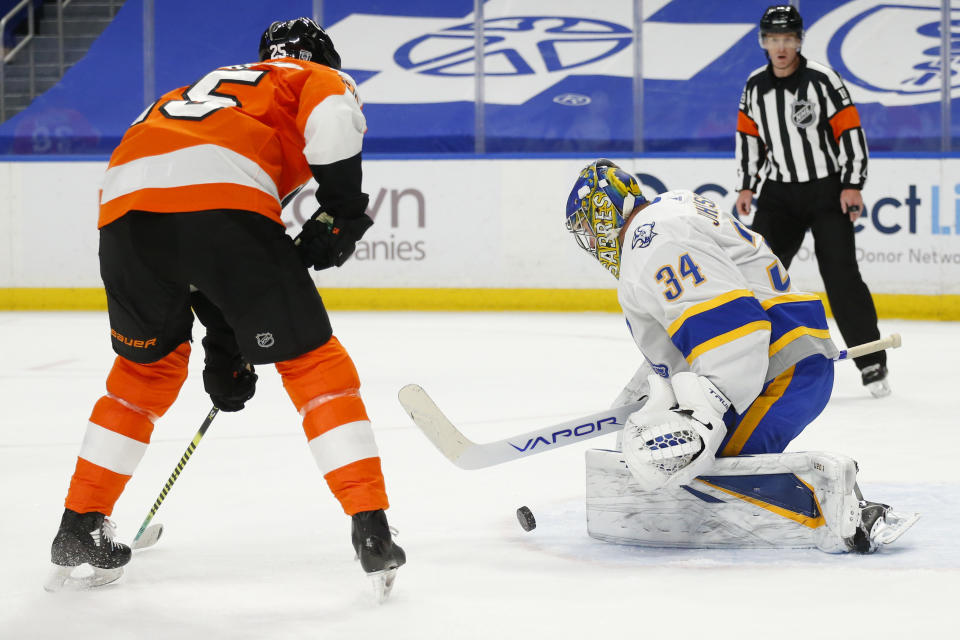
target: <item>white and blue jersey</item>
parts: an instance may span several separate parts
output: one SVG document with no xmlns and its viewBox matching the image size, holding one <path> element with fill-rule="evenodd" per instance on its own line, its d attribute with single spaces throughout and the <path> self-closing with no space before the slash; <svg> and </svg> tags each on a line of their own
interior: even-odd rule
<svg viewBox="0 0 960 640">
<path fill-rule="evenodd" d="M 830 338 L 822 302 L 816 295 L 795 290 L 785 269 L 760 236 L 720 210 L 712 201 L 689 191 L 672 191 L 660 195 L 630 221 L 623 240 L 618 297 L 634 340 L 652 369 L 663 377 L 687 370 L 709 378 L 735 407 L 728 415 L 729 436 L 721 447 L 721 455 L 780 451 L 824 408 L 832 388 L 833 362 L 839 351 Z"/>
</svg>

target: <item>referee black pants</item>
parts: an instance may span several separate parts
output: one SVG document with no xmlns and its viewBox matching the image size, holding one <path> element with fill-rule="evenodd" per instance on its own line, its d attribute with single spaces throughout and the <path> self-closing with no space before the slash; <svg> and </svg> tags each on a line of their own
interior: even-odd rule
<svg viewBox="0 0 960 640">
<path fill-rule="evenodd" d="M 759 196 L 752 229 L 764 236 L 772 251 L 788 269 L 801 244 L 808 229 L 812 232 L 818 265 L 832 312 L 847 348 L 880 338 L 876 310 L 869 290 L 861 276 L 856 258 L 854 225 L 842 210 L 840 202 L 841 189 L 839 175 L 834 176 L 803 183 L 783 183 L 766 180 Z M 886 364 L 885 350 L 854 359 L 859 369 L 874 364 Z"/>
</svg>

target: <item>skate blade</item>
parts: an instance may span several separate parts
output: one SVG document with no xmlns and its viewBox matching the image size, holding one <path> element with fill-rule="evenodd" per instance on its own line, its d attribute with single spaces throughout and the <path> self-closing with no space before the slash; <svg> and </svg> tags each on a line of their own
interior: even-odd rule
<svg viewBox="0 0 960 640">
<path fill-rule="evenodd" d="M 378 604 L 384 603 L 389 597 L 392 591 L 397 572 L 397 568 L 392 568 L 367 574 L 370 578 L 374 588 L 374 594 Z"/>
<path fill-rule="evenodd" d="M 163 524 L 155 524 L 147 527 L 141 535 L 133 542 L 132 547 L 135 550 L 141 550 L 151 547 L 157 543 L 163 532 Z"/>
<path fill-rule="evenodd" d="M 103 569 L 82 565 L 74 567 L 54 565 L 44 585 L 44 589 L 49 592 L 55 592 L 67 590 L 85 590 L 102 586 L 115 582 L 123 575 L 123 567 L 111 569 Z M 83 573 L 83 569 L 87 569 L 88 573 Z M 73 575 L 78 571 L 82 572 L 78 575 Z"/>
<path fill-rule="evenodd" d="M 874 398 L 882 398 L 891 395 L 891 388 L 886 380 L 881 380 L 870 383 L 866 387 Z"/>
<path fill-rule="evenodd" d="M 873 535 L 873 540 L 878 543 L 883 544 L 889 544 L 895 541 L 914 525 L 920 518 L 920 513 L 905 514 L 901 514 L 891 511 L 887 511 L 883 518 L 879 520 Z"/>
</svg>

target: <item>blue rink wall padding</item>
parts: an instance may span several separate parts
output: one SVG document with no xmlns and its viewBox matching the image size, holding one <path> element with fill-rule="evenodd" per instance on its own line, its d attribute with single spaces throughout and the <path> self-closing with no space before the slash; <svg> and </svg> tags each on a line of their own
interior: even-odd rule
<svg viewBox="0 0 960 640">
<path fill-rule="evenodd" d="M 84 57 L 55 86 L 35 100 L 29 108 L 0 125 L 0 153 L 10 156 L 108 155 L 144 106 L 143 8 L 140 0 L 129 0 Z M 519 105 L 485 104 L 485 128 L 487 153 L 534 154 L 629 154 L 634 150 L 633 81 L 629 75 L 578 75 L 573 64 L 570 73 Z M 643 88 L 644 152 L 733 153 L 738 100 L 747 75 L 765 62 L 755 26 L 688 80 L 645 80 Z M 244 3 L 241 11 L 234 0 L 167 0 L 155 3 L 155 96 L 192 83 L 215 67 L 255 61 L 259 35 L 272 20 L 312 14 L 313 0 L 281 0 Z M 363 149 L 372 154 L 468 154 L 474 151 L 474 105 L 469 101 L 395 104 L 372 101 L 364 93 L 364 83 L 385 69 L 356 69 L 345 55 L 343 68 L 357 80 L 369 126 Z M 936 152 L 941 150 L 941 118 L 939 92 L 926 90 L 922 99 L 900 106 L 860 101 L 858 107 L 871 151 Z M 841 54 L 843 38 L 860 20 L 887 11 L 913 11 L 918 16 L 907 35 L 917 42 L 915 60 L 908 61 L 919 78 L 937 74 L 939 58 L 939 1 L 926 8 L 878 2 L 838 28 L 824 62 L 840 71 L 848 85 L 871 86 Z M 352 14 L 393 16 L 411 19 L 463 18 L 464 28 L 472 21 L 473 0 L 324 0 L 324 24 L 333 27 Z M 770 1 L 674 0 L 646 19 L 650 22 L 703 24 L 755 24 Z M 591 3 L 584 3 L 578 15 L 563 14 L 570 19 L 565 35 L 600 23 L 611 24 Z M 953 8 L 951 27 L 952 84 L 960 87 L 960 8 Z M 807 27 L 844 3 L 835 0 L 804 0 L 801 8 Z M 525 3 L 496 0 L 486 4 L 501 11 L 487 19 L 524 16 Z M 493 42 L 489 54 L 511 60 L 518 75 L 533 48 L 499 51 Z M 541 19 L 518 22 L 520 30 L 541 31 L 540 44 L 549 43 L 552 26 Z M 952 149 L 960 149 L 960 99 L 952 100 Z M 407 74 L 431 72 L 402 57 L 412 49 L 399 40 L 393 54 L 394 61 L 407 60 Z M 568 95 L 589 96 L 589 103 L 581 106 L 557 103 L 557 96 Z M 631 36 L 629 23 L 613 27 L 622 44 Z M 370 32 L 370 39 L 390 38 L 392 33 Z M 422 38 L 432 37 L 432 23 L 425 23 Z M 548 63 L 549 44 L 537 49 Z"/>
</svg>

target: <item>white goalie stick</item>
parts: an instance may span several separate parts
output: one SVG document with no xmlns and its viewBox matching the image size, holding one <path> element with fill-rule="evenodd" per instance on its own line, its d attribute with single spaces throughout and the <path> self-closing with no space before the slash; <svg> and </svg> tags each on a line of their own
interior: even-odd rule
<svg viewBox="0 0 960 640">
<path fill-rule="evenodd" d="M 423 388 L 415 384 L 408 384 L 399 391 L 398 396 L 400 403 L 416 425 L 445 457 L 462 469 L 473 470 L 492 466 L 533 455 L 622 430 L 630 414 L 642 408 L 645 398 L 637 402 L 584 416 L 493 442 L 477 443 L 466 437 L 443 413 Z M 845 360 L 901 345 L 900 334 L 893 334 L 885 338 L 841 351 L 833 360 Z"/>
<path fill-rule="evenodd" d="M 834 360 L 842 360 L 851 359 L 886 349 L 899 348 L 902 344 L 900 334 L 894 333 L 884 338 L 852 347 L 848 349 L 841 350 L 839 354 Z"/>
<path fill-rule="evenodd" d="M 427 437 L 449 460 L 462 469 L 480 469 L 539 453 L 621 430 L 628 416 L 642 407 L 645 402 L 638 402 L 538 429 L 505 439 L 487 443 L 475 443 L 461 433 L 440 410 L 423 388 L 415 384 L 408 384 L 398 392 L 399 401 L 413 421 Z"/>
</svg>

